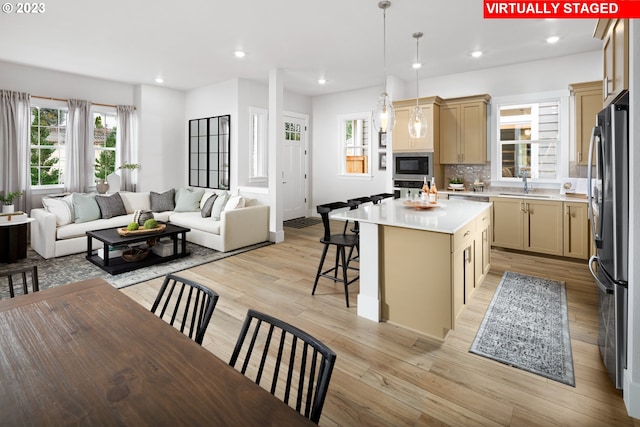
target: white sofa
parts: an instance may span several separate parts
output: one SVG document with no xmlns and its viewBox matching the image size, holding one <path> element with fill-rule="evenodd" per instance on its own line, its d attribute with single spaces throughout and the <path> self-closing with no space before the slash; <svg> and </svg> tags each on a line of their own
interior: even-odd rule
<svg viewBox="0 0 640 427">
<path fill-rule="evenodd" d="M 220 220 L 214 220 L 210 217 L 202 217 L 201 211 L 177 212 L 173 211 L 153 212 L 155 219 L 191 229 L 186 235 L 187 241 L 219 251 L 224 252 L 269 240 L 269 206 L 257 204 L 256 200 L 244 198 L 244 207 L 221 211 Z M 86 231 L 117 227 L 124 227 L 133 221 L 134 210 L 150 210 L 150 193 L 129 193 L 123 192 L 119 194 L 123 200 L 127 214 L 105 219 L 98 219 L 79 223 L 73 222 L 58 226 L 57 215 L 44 208 L 31 209 L 31 217 L 35 219 L 31 224 L 31 247 L 45 259 L 83 252 L 87 250 Z M 101 248 L 103 244 L 94 239 L 92 243 L 93 249 Z M 207 192 L 220 192 L 213 190 L 207 190 Z"/>
</svg>

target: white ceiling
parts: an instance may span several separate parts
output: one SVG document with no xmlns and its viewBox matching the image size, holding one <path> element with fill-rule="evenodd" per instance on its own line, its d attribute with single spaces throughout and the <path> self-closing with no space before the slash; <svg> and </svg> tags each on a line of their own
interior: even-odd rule
<svg viewBox="0 0 640 427">
<path fill-rule="evenodd" d="M 0 60 L 136 84 L 154 84 L 155 76 L 162 76 L 166 87 L 185 90 L 201 87 L 239 77 L 266 82 L 271 68 L 283 69 L 286 90 L 310 96 L 383 84 L 383 15 L 377 0 L 275 0 L 270 2 L 262 0 L 192 0 L 183 2 L 162 0 L 113 0 L 107 1 L 57 0 L 45 2 L 46 12 L 36 15 L 0 14 Z M 468 71 L 601 49 L 601 42 L 592 37 L 596 20 L 483 20 L 482 0 L 392 0 L 392 5 L 387 11 L 387 73 L 409 82 L 416 78 L 411 65 L 415 60 L 416 46 L 412 34 L 418 31 L 425 33 L 420 44 L 421 78 Z M 470 52 L 479 48 L 486 53 L 479 59 L 471 59 Z M 556 45 L 548 45 L 544 39 L 553 35 L 561 36 Z M 234 58 L 233 51 L 243 48 L 248 55 L 242 59 Z M 322 76 L 328 80 L 325 86 L 317 85 L 317 79 Z"/>
</svg>

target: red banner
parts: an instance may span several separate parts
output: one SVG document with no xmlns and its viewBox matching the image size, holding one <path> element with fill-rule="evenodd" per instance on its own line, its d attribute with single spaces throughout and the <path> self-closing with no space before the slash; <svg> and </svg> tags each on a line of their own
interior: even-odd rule
<svg viewBox="0 0 640 427">
<path fill-rule="evenodd" d="M 640 0 L 594 1 L 522 1 L 518 0 L 506 1 L 484 0 L 484 19 L 568 19 L 631 18 L 640 18 Z"/>
</svg>

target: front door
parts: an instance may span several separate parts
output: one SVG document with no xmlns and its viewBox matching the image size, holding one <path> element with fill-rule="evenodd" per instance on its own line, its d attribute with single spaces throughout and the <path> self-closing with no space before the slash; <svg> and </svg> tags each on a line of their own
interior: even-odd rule
<svg viewBox="0 0 640 427">
<path fill-rule="evenodd" d="M 306 169 L 305 165 L 306 147 L 306 119 L 284 115 L 284 130 L 285 134 L 283 140 L 283 171 L 282 175 L 283 183 L 283 221 L 306 216 Z"/>
</svg>

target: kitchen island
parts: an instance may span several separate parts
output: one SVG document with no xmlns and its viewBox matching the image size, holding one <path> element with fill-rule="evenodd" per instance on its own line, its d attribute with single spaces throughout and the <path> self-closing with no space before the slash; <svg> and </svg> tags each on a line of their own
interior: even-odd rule
<svg viewBox="0 0 640 427">
<path fill-rule="evenodd" d="M 380 204 L 362 206 L 357 209 L 333 214 L 332 219 L 360 221 L 360 292 L 358 296 L 358 315 L 376 321 L 383 320 L 409 328 L 443 340 L 450 329 L 454 329 L 456 318 L 488 271 L 490 263 L 490 217 L 491 203 L 460 200 L 440 200 L 437 207 L 426 209 L 417 209 L 405 205 L 405 200 L 386 200 Z"/>
</svg>

